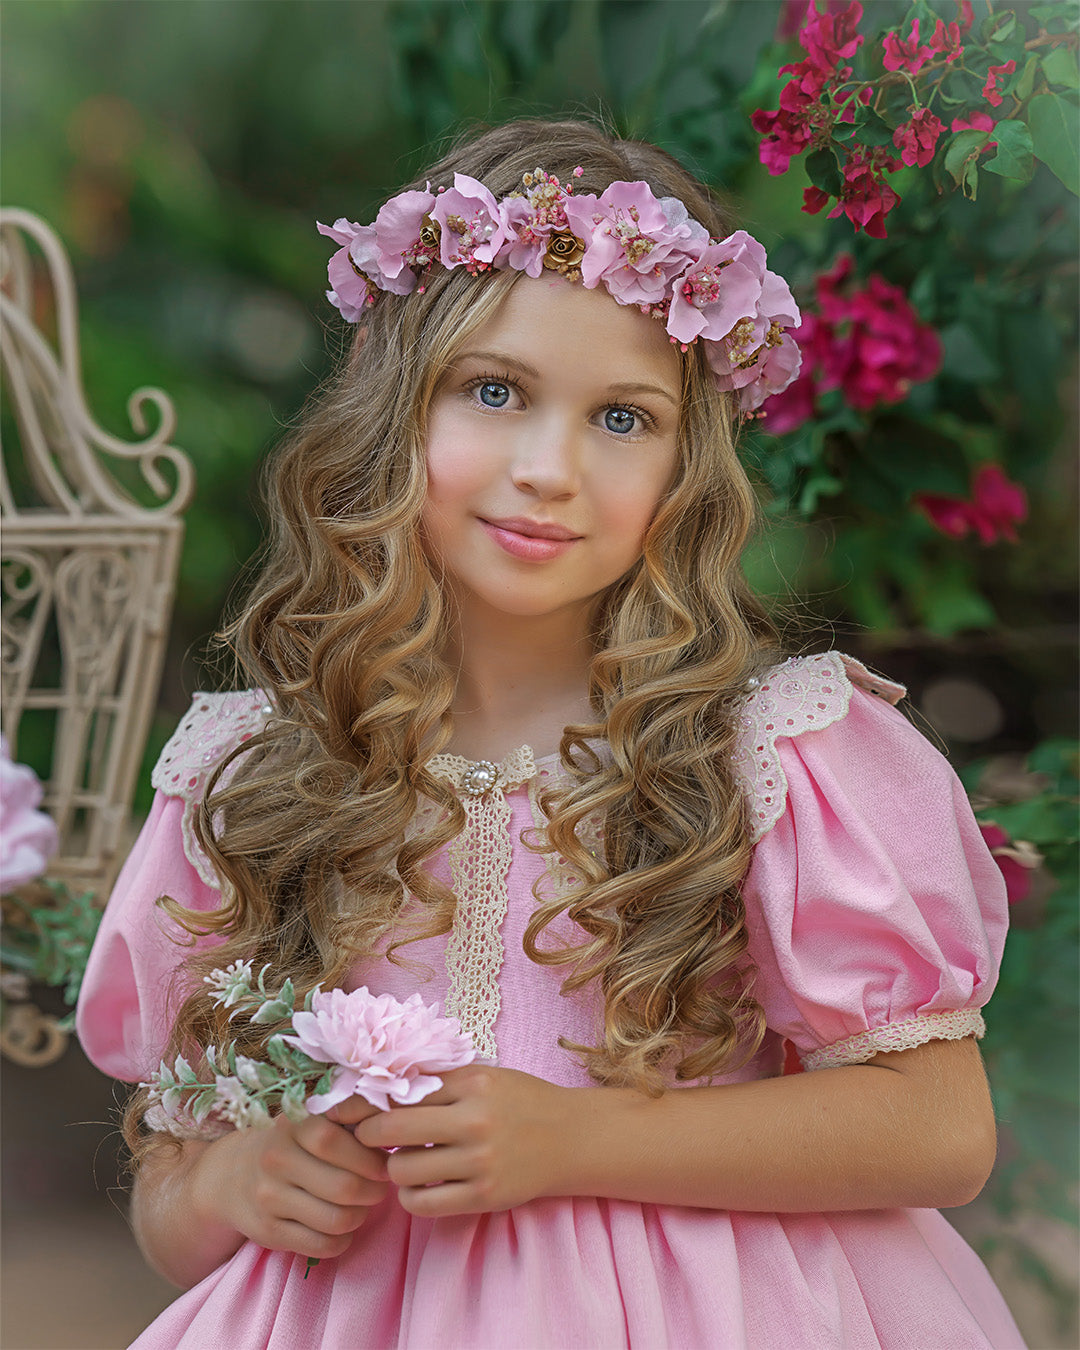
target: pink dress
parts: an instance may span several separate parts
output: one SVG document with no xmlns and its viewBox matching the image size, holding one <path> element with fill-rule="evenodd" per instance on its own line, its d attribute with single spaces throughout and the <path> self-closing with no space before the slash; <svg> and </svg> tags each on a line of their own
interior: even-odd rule
<svg viewBox="0 0 1080 1350">
<path fill-rule="evenodd" d="M 134 1344 L 141 1350 L 562 1350 L 834 1350 L 1006 1350 L 1023 1344 L 1007 1308 L 978 1258 L 935 1210 L 900 1210 L 803 1214 L 747 1213 L 582 1198 L 536 1200 L 506 1212 L 431 1221 L 411 1217 L 390 1194 L 343 1255 L 305 1272 L 305 1259 L 249 1244 L 170 1306 Z M 981 1008 L 993 988 L 1006 926 L 1004 887 L 951 768 L 891 705 L 902 691 L 834 653 L 789 661 L 770 672 L 747 703 L 738 768 L 750 800 L 757 847 L 744 892 L 769 1032 L 758 1056 L 736 1079 L 780 1073 L 786 1037 L 810 1070 L 865 1061 L 878 1052 L 982 1032 Z M 405 971 L 378 959 L 353 972 L 353 983 L 404 996 L 417 989 L 454 1012 L 497 1062 L 571 1087 L 590 1081 L 557 1039 L 588 1039 L 596 1012 L 591 999 L 559 994 L 559 972 L 531 964 L 520 949 L 534 884 L 571 885 L 564 866 L 521 847 L 519 834 L 536 823 L 536 787 L 559 766 L 524 749 L 504 760 L 497 786 L 482 796 L 463 795 L 470 821 L 464 836 L 431 864 L 460 897 L 454 931 L 411 951 L 431 971 Z M 153 901 L 163 890 L 197 907 L 214 905 L 213 876 L 190 836 L 191 809 L 221 748 L 256 729 L 266 714 L 258 694 L 200 695 L 154 772 L 159 798 L 109 903 L 79 1004 L 78 1031 L 89 1057 L 107 1074 L 134 1081 L 155 1066 L 168 1031 L 163 995 L 181 953 Z M 436 767 L 460 788 L 471 766 L 448 755 Z"/>
</svg>

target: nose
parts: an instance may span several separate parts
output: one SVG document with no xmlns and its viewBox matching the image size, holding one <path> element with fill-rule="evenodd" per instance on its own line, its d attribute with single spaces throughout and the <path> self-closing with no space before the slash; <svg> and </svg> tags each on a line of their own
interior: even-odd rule
<svg viewBox="0 0 1080 1350">
<path fill-rule="evenodd" d="M 543 500 L 558 500 L 576 496 L 581 484 L 581 447 L 579 430 L 562 419 L 555 417 L 536 420 L 522 431 L 515 444 L 511 476 L 516 487 Z"/>
</svg>

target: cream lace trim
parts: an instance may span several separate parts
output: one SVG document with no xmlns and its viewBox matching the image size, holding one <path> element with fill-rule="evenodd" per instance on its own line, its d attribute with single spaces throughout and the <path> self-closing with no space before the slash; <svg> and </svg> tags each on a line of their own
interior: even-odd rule
<svg viewBox="0 0 1080 1350">
<path fill-rule="evenodd" d="M 980 1040 L 985 1033 L 985 1022 L 978 1008 L 929 1014 L 887 1025 L 858 1034 L 801 1056 L 803 1066 L 807 1071 L 864 1063 L 880 1053 L 913 1049 L 932 1040 L 955 1040 L 973 1036 Z"/>
<path fill-rule="evenodd" d="M 745 704 L 741 716 L 742 730 L 733 759 L 736 772 L 746 791 L 750 808 L 750 842 L 757 843 L 780 819 L 786 806 L 787 782 L 776 748 L 776 740 L 827 727 L 843 718 L 848 712 L 853 683 L 895 705 L 904 695 L 904 687 L 870 673 L 861 663 L 834 651 L 786 661 L 767 673 Z"/>
<path fill-rule="evenodd" d="M 190 708 L 163 749 L 151 776 L 152 787 L 166 795 L 183 798 L 182 839 L 185 854 L 202 881 L 211 888 L 220 889 L 220 880 L 197 842 L 194 832 L 195 816 L 214 768 L 229 750 L 261 731 L 273 710 L 260 690 L 219 693 L 196 693 Z"/>
<path fill-rule="evenodd" d="M 480 796 L 467 792 L 467 778 L 475 764 L 459 756 L 437 755 L 429 762 L 430 771 L 444 778 L 460 793 L 466 816 L 466 826 L 447 848 L 452 884 L 457 901 L 444 961 L 450 982 L 445 1011 L 458 1019 L 482 1058 L 497 1059 L 494 1025 L 501 1005 L 499 978 L 505 954 L 501 931 L 509 900 L 507 883 L 514 845 L 508 828 L 513 814 L 504 794 L 535 777 L 537 771 L 531 748 L 522 746 L 497 766 L 498 776 L 494 786 Z"/>
</svg>

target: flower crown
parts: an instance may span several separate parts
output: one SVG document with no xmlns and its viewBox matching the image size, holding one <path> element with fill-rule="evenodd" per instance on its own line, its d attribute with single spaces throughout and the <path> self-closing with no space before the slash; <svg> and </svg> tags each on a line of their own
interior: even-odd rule
<svg viewBox="0 0 1080 1350">
<path fill-rule="evenodd" d="M 358 322 L 381 290 L 401 295 L 424 290 L 423 275 L 436 263 L 448 269 L 463 267 L 473 275 L 507 267 L 538 278 L 545 268 L 593 289 L 601 282 L 616 301 L 663 320 L 671 341 L 685 350 L 700 338 L 721 391 L 738 391 L 741 412 L 748 413 L 793 382 L 802 363 L 798 346 L 785 329 L 800 324 L 800 314 L 785 280 L 767 269 L 764 247 L 742 229 L 717 242 L 676 197 L 656 198 L 645 181 L 612 183 L 601 195 L 573 193 L 573 186 L 539 168 L 524 176 L 522 188 L 499 201 L 478 179 L 455 173 L 453 188 L 406 190 L 387 200 L 370 226 L 340 218 L 330 227 L 318 223 L 318 230 L 341 246 L 328 262 L 329 298 L 348 322 Z"/>
</svg>

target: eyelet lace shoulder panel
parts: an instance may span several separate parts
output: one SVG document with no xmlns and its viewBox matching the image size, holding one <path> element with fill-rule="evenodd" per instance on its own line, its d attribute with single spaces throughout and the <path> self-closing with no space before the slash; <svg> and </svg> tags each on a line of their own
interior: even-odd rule
<svg viewBox="0 0 1080 1350">
<path fill-rule="evenodd" d="M 751 842 L 756 843 L 780 820 L 786 805 L 787 783 L 776 749 L 776 740 L 827 727 L 847 716 L 853 685 L 895 704 L 905 695 L 904 687 L 874 674 L 859 662 L 835 651 L 787 660 L 766 673 L 743 707 L 741 718 L 742 728 L 733 757 L 736 772 L 743 784 L 749 800 Z"/>
<path fill-rule="evenodd" d="M 226 753 L 261 730 L 273 710 L 260 690 L 220 693 L 196 693 L 190 708 L 165 746 L 152 773 L 152 786 L 165 795 L 183 799 L 182 837 L 185 854 L 203 882 L 217 890 L 220 886 L 219 879 L 195 838 L 194 819 L 212 772 Z"/>
</svg>

